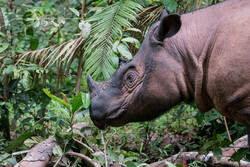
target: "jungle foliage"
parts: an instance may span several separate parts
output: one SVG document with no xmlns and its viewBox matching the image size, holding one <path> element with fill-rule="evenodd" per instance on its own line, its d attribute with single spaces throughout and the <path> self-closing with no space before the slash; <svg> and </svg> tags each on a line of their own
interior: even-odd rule
<svg viewBox="0 0 250 167">
<path fill-rule="evenodd" d="M 58 144 L 52 155 L 56 157 L 51 164 L 66 166 L 87 166 L 86 162 L 78 158 L 67 158 L 64 153 L 72 150 L 88 157 L 95 162 L 103 166 L 114 163 L 124 164 L 130 167 L 149 164 L 163 159 L 179 152 L 183 147 L 188 151 L 199 151 L 205 154 L 212 150 L 219 160 L 221 156 L 221 148 L 230 144 L 222 117 L 216 110 L 206 113 L 201 113 L 194 104 L 189 106 L 182 104 L 174 108 L 164 115 L 152 122 L 134 123 L 118 128 L 110 128 L 106 131 L 100 131 L 94 126 L 89 117 L 88 109 L 90 102 L 86 80 L 87 72 L 97 81 L 103 81 L 110 77 L 118 67 L 118 58 L 122 57 L 130 60 L 138 50 L 148 28 L 159 18 L 164 7 L 171 12 L 183 13 L 206 7 L 224 0 L 96 0 L 73 0 L 69 1 L 63 0 L 0 0 L 0 88 L 0 166 L 9 164 L 14 165 L 24 157 L 27 149 L 53 135 L 57 138 Z M 246 128 L 235 122 L 228 120 L 229 131 L 233 141 L 246 134 Z M 178 144 L 161 145 L 163 140 L 168 133 L 179 137 Z M 246 155 L 246 149 L 232 157 L 232 161 L 239 161 L 243 158 L 250 160 Z M 80 136 L 73 131 L 73 126 L 83 122 L 87 124 L 79 129 L 84 136 Z M 204 162 L 189 162 L 189 166 L 205 166 Z M 57 159 L 63 159 L 58 164 Z"/>
</svg>

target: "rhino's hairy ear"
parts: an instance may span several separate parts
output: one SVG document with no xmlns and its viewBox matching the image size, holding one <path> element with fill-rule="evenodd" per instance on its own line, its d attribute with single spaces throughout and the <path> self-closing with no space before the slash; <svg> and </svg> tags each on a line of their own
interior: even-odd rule
<svg viewBox="0 0 250 167">
<path fill-rule="evenodd" d="M 180 30 L 181 26 L 181 16 L 178 14 L 172 14 L 168 15 L 163 18 L 161 18 L 159 26 L 157 35 L 159 40 L 161 40 L 161 41 L 168 37 L 172 37 L 174 35 Z"/>
<path fill-rule="evenodd" d="M 119 63 L 118 68 L 119 68 L 123 65 L 127 63 L 129 60 L 127 59 L 125 59 L 121 57 L 119 59 Z"/>
</svg>

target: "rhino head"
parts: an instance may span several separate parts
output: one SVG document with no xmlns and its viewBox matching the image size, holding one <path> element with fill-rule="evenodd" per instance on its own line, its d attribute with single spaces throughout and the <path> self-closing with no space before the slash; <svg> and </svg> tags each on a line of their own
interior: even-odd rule
<svg viewBox="0 0 250 167">
<path fill-rule="evenodd" d="M 104 129 L 108 126 L 121 126 L 130 122 L 145 121 L 151 120 L 157 117 L 173 106 L 179 103 L 183 100 L 181 85 L 183 77 L 181 76 L 183 69 L 178 56 L 175 56 L 171 48 L 173 45 L 169 39 L 179 31 L 181 27 L 181 22 L 180 15 L 174 14 L 169 15 L 165 10 L 162 15 L 160 20 L 149 29 L 140 49 L 130 62 L 125 61 L 120 59 L 119 67 L 113 76 L 106 81 L 102 82 L 96 82 L 87 74 L 87 82 L 91 95 L 90 116 L 95 125 L 100 129 Z M 166 54 L 170 55 L 166 61 Z M 169 42 L 170 46 L 167 46 Z"/>
</svg>

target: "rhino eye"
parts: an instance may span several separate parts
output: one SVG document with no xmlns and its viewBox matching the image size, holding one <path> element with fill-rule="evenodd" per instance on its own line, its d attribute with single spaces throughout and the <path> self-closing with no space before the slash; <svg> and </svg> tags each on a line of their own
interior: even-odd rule
<svg viewBox="0 0 250 167">
<path fill-rule="evenodd" d="M 125 84 L 129 87 L 130 87 L 134 86 L 136 79 L 137 78 L 135 73 L 134 72 L 130 72 L 126 74 L 125 79 Z"/>
</svg>

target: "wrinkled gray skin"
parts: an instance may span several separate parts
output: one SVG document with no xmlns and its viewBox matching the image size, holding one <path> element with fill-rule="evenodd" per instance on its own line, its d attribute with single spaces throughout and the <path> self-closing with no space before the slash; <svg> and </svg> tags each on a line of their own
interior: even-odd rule
<svg viewBox="0 0 250 167">
<path fill-rule="evenodd" d="M 94 82 L 88 74 L 87 80 L 91 95 L 90 116 L 96 126 L 101 129 L 105 129 L 108 126 L 121 126 L 130 122 L 145 121 L 151 120 L 157 117 L 172 107 L 183 101 L 189 103 L 195 99 L 198 109 L 205 112 L 214 107 L 223 115 L 250 127 L 250 0 L 229 0 L 219 4 L 189 13 L 182 15 L 163 13 L 161 19 L 150 28 L 145 38 L 139 51 L 130 62 L 122 63 L 119 68 L 113 76 L 105 82 L 100 83 Z"/>
</svg>

